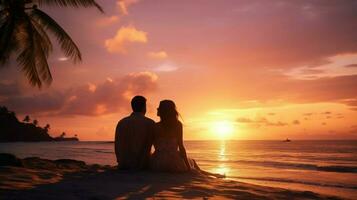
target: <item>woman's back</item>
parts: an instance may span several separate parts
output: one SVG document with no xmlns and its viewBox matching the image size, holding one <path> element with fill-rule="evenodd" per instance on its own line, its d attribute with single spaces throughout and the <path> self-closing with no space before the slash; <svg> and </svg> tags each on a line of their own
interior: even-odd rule
<svg viewBox="0 0 357 200">
<path fill-rule="evenodd" d="M 179 122 L 175 124 L 170 126 L 170 128 L 165 127 L 163 123 L 160 122 L 155 125 L 154 141 L 153 142 L 155 150 L 154 154 L 152 155 L 151 164 L 151 168 L 154 170 L 161 171 L 180 172 L 187 171 L 187 167 L 184 160 L 180 154 L 179 149 L 179 139 L 180 129 L 182 129 L 182 124 Z"/>
<path fill-rule="evenodd" d="M 153 144 L 155 148 L 155 151 L 178 151 L 178 140 L 177 142 L 179 131 L 179 127 L 174 127 L 170 129 L 168 129 L 161 123 L 163 122 L 158 122 L 160 123 L 156 123 L 155 127 L 154 138 Z"/>
</svg>

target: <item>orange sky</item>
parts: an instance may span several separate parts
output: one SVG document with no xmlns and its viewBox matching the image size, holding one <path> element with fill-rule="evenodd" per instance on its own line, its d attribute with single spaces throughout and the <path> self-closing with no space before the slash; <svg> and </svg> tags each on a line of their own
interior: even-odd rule
<svg viewBox="0 0 357 200">
<path fill-rule="evenodd" d="M 61 9 L 49 7 L 42 8 L 61 24 L 79 46 L 83 55 L 83 63 L 73 65 L 57 48 L 49 60 L 54 80 L 51 86 L 43 89 L 31 88 L 15 63 L 0 72 L 0 105 L 5 105 L 16 112 L 21 120 L 26 113 L 39 120 L 40 125 L 51 124 L 51 135 L 58 135 L 64 130 L 70 135 L 78 134 L 81 140 L 112 140 L 117 121 L 130 113 L 129 98 L 139 93 L 148 98 L 148 116 L 157 121 L 156 108 L 161 99 L 173 99 L 177 104 L 185 126 L 184 135 L 185 139 L 332 139 L 357 139 L 357 1 L 311 1 L 249 0 L 196 1 L 98 0 L 105 10 L 105 15 L 94 9 Z"/>
</svg>

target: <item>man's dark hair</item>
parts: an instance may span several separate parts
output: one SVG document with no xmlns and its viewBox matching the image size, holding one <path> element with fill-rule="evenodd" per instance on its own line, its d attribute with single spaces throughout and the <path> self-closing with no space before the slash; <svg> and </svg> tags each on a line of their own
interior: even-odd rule
<svg viewBox="0 0 357 200">
<path fill-rule="evenodd" d="M 146 98 L 142 96 L 135 96 L 131 101 L 131 106 L 133 111 L 136 112 L 141 112 L 145 110 L 146 106 Z"/>
</svg>

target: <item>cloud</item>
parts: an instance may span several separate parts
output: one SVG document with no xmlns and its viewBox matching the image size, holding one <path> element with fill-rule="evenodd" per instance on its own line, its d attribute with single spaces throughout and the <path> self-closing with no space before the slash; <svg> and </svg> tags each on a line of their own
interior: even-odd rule
<svg viewBox="0 0 357 200">
<path fill-rule="evenodd" d="M 263 81 L 254 85 L 255 90 L 244 90 L 241 82 L 237 82 L 237 88 L 240 92 L 238 99 L 242 101 L 249 99 L 254 99 L 260 102 L 265 102 L 263 101 L 278 99 L 284 102 L 295 103 L 307 103 L 330 102 L 346 104 L 353 107 L 355 99 L 357 99 L 356 95 L 357 75 L 348 75 L 344 76 L 327 77 L 310 80 L 293 79 L 282 76 L 271 77 L 268 81 Z M 252 86 L 248 85 L 245 87 L 249 88 Z"/>
<path fill-rule="evenodd" d="M 157 75 L 150 72 L 140 72 L 138 73 L 132 73 L 117 79 L 108 79 L 102 83 L 96 85 L 92 84 L 87 84 L 65 90 L 64 92 L 55 91 L 29 96 L 10 96 L 0 102 L 0 104 L 6 105 L 11 109 L 18 113 L 23 114 L 61 115 L 90 115 L 88 116 L 108 114 L 117 112 L 129 106 L 129 101 L 131 97 L 138 94 L 145 95 L 155 91 L 157 88 Z"/>
<path fill-rule="evenodd" d="M 279 121 L 277 122 L 268 122 L 267 121 L 266 126 L 286 126 L 289 124 L 284 122 Z"/>
<path fill-rule="evenodd" d="M 357 85 L 357 75 L 346 75 L 348 76 L 343 76 L 320 78 L 315 80 L 297 81 L 293 81 L 294 83 L 287 87 L 291 89 L 293 94 L 297 98 L 292 98 L 291 101 L 304 102 L 316 102 L 337 101 L 347 99 L 355 98 L 356 96 L 355 85 Z"/>
<path fill-rule="evenodd" d="M 118 0 L 117 3 L 117 5 L 122 15 L 127 15 L 129 14 L 128 9 L 130 5 L 131 7 L 131 5 L 136 3 L 140 1 L 138 0 Z"/>
<path fill-rule="evenodd" d="M 306 75 L 307 74 L 320 74 L 324 72 L 324 70 L 318 69 L 303 69 L 302 68 L 301 73 Z"/>
<path fill-rule="evenodd" d="M 347 68 L 352 68 L 357 67 L 357 64 L 350 64 L 348 65 L 343 66 Z"/>
<path fill-rule="evenodd" d="M 143 31 L 137 30 L 135 27 L 131 26 L 124 26 L 119 29 L 114 37 L 110 39 L 105 40 L 105 46 L 108 52 L 113 53 L 121 53 L 123 54 L 127 52 L 127 47 L 129 43 L 147 43 L 148 39 L 147 38 L 147 33 Z"/>
<path fill-rule="evenodd" d="M 17 113 L 22 114 L 30 114 L 38 113 L 45 114 L 49 113 L 56 112 L 62 107 L 65 105 L 65 101 L 66 97 L 65 93 L 60 92 L 56 91 L 56 92 L 47 93 L 43 93 L 32 96 L 13 96 L 6 99 L 0 102 L 0 104 L 7 106 L 12 110 L 13 110 Z"/>
<path fill-rule="evenodd" d="M 178 67 L 171 63 L 164 63 L 154 68 L 153 70 L 159 72 L 170 72 L 175 71 L 179 68 Z"/>
<path fill-rule="evenodd" d="M 342 113 L 337 113 L 336 116 L 337 119 L 341 119 L 345 117 L 344 116 Z"/>
<path fill-rule="evenodd" d="M 1 83 L 0 81 L 0 100 L 2 97 L 11 96 L 12 96 L 20 94 L 20 88 L 19 84 L 15 83 Z"/>
<path fill-rule="evenodd" d="M 247 118 L 241 117 L 243 118 L 238 118 L 236 121 L 236 122 L 241 123 L 254 123 L 255 121 L 249 118 Z"/>
<path fill-rule="evenodd" d="M 149 57 L 155 59 L 164 59 L 168 57 L 167 53 L 164 51 L 159 51 L 157 52 L 150 52 L 146 55 Z"/>
<path fill-rule="evenodd" d="M 119 17 L 115 15 L 112 16 L 104 17 L 96 20 L 95 24 L 100 27 L 104 27 L 109 26 L 119 21 Z"/>
<path fill-rule="evenodd" d="M 300 121 L 299 120 L 295 120 L 291 123 L 294 125 L 299 125 L 300 123 Z"/>
<path fill-rule="evenodd" d="M 351 107 L 352 110 L 356 110 L 357 108 L 357 98 L 354 98 L 350 99 L 346 99 L 341 101 L 341 103 L 343 103 Z"/>
<path fill-rule="evenodd" d="M 240 123 L 244 123 L 253 124 L 259 126 L 274 126 L 278 127 L 282 126 L 286 126 L 289 124 L 284 122 L 279 121 L 275 122 L 270 121 L 263 117 L 264 118 L 253 119 L 242 117 L 237 119 L 236 118 L 236 122 Z"/>
</svg>

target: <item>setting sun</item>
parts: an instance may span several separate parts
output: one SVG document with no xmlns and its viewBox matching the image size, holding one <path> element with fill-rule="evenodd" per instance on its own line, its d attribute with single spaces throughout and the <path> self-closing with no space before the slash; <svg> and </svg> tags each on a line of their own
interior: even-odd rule
<svg viewBox="0 0 357 200">
<path fill-rule="evenodd" d="M 234 130 L 234 126 L 232 122 L 226 121 L 219 121 L 212 124 L 212 132 L 213 130 L 214 134 L 218 136 L 218 138 L 223 139 L 229 139 L 229 138 L 232 134 Z"/>
</svg>

